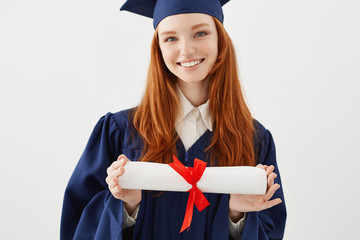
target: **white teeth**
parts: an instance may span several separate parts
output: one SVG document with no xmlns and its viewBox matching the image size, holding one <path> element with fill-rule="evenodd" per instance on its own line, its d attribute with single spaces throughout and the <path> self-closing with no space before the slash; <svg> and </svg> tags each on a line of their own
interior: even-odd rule
<svg viewBox="0 0 360 240">
<path fill-rule="evenodd" d="M 200 63 L 202 60 L 199 60 L 195 61 L 183 63 L 179 63 L 182 65 L 180 66 L 187 67 L 192 67 Z"/>
</svg>

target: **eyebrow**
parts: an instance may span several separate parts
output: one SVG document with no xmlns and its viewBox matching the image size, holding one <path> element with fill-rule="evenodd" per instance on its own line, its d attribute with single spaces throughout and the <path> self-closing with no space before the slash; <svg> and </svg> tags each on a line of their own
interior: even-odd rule
<svg viewBox="0 0 360 240">
<path fill-rule="evenodd" d="M 200 23 L 202 24 L 197 24 L 193 26 L 192 26 L 191 30 L 193 30 L 203 27 L 210 27 L 210 25 L 206 23 Z M 173 35 L 177 33 L 174 31 L 166 31 L 164 32 L 163 32 L 160 34 L 161 36 L 166 35 Z"/>
<path fill-rule="evenodd" d="M 201 27 L 206 27 L 204 26 L 209 27 L 210 27 L 209 24 L 203 23 L 195 25 L 192 27 L 192 30 L 194 30 Z"/>
<path fill-rule="evenodd" d="M 164 35 L 172 35 L 177 33 L 174 31 L 166 31 L 164 32 L 163 33 L 162 31 L 161 36 Z"/>
</svg>

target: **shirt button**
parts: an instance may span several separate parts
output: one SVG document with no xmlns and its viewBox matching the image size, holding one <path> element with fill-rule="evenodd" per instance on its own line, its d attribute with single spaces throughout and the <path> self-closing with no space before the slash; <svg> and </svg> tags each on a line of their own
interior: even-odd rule
<svg viewBox="0 0 360 240">
<path fill-rule="evenodd" d="M 198 119 L 199 114 L 199 110 L 196 108 L 195 107 L 192 111 L 192 112 L 196 119 L 197 117 Z"/>
</svg>

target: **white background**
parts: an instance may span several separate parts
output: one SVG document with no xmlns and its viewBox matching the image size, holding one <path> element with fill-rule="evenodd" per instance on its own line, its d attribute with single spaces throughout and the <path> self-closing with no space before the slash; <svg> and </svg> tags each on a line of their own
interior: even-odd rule
<svg viewBox="0 0 360 240">
<path fill-rule="evenodd" d="M 135 106 L 142 96 L 149 59 L 149 48 L 153 33 L 152 20 L 119 10 L 124 1 L 68 0 L 59 1 L 39 0 L 0 0 L 0 185 L 0 218 L 1 222 L 0 239 L 58 239 L 63 193 L 69 178 L 83 150 L 94 125 L 102 115 Z M 360 212 L 359 203 L 360 139 L 360 106 L 360 0 L 304 0 L 300 1 L 282 0 L 233 0 L 224 6 L 225 20 L 224 24 L 234 42 L 239 58 L 242 80 L 248 102 L 254 116 L 272 132 L 275 140 L 288 213 L 285 239 L 360 239 L 360 233 L 358 228 Z"/>
</svg>

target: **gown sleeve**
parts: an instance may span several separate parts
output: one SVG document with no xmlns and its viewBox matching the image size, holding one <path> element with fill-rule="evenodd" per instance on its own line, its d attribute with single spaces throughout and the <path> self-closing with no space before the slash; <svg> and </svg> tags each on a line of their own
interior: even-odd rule
<svg viewBox="0 0 360 240">
<path fill-rule="evenodd" d="M 273 207 L 272 208 L 257 212 L 251 212 L 247 213 L 247 217 L 241 238 L 241 240 L 275 240 L 282 239 L 284 233 L 286 218 L 286 210 L 282 186 L 278 166 L 276 160 L 276 155 L 274 142 L 271 133 L 259 124 L 258 129 L 258 137 L 255 141 L 255 149 L 258 155 L 258 163 L 266 165 L 274 165 L 275 169 L 274 172 L 278 175 L 274 182 L 280 184 L 280 188 L 275 193 L 272 199 L 277 198 L 281 198 L 282 203 Z"/>
<path fill-rule="evenodd" d="M 105 180 L 107 175 L 106 170 L 117 157 L 120 154 L 122 134 L 110 113 L 100 119 L 96 125 L 92 133 L 85 149 L 70 179 L 65 191 L 61 221 L 60 240 L 75 239 L 121 239 L 123 207 L 121 201 L 114 198 L 108 189 Z"/>
</svg>

